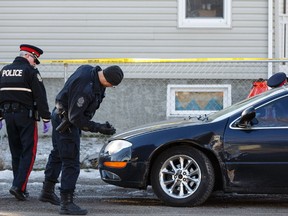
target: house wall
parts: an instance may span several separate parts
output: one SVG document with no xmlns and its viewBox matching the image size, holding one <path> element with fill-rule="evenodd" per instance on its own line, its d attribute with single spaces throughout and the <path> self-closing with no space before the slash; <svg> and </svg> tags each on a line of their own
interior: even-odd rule
<svg viewBox="0 0 288 216">
<path fill-rule="evenodd" d="M 189 28 L 181 29 L 177 27 L 177 0 L 113 0 L 71 0 L 67 1 L 53 0 L 34 0 L 20 1 L 12 0 L 6 1 L 0 0 L 1 11 L 0 16 L 0 62 L 11 62 L 18 53 L 19 45 L 23 43 L 29 43 L 39 46 L 44 50 L 44 54 L 39 60 L 76 59 L 105 58 L 188 58 L 255 57 L 259 58 L 267 57 L 267 51 L 268 5 L 267 0 L 232 0 L 232 27 L 227 29 L 195 29 Z M 249 92 L 252 83 L 250 79 L 265 78 L 266 68 L 256 66 L 251 72 L 243 71 L 243 67 L 237 67 L 233 70 L 221 66 L 221 71 L 214 67 L 206 67 L 204 71 L 197 67 L 184 67 L 180 64 L 175 66 L 169 64 L 156 67 L 152 64 L 144 67 L 129 67 L 123 66 L 126 74 L 123 83 L 115 89 L 109 89 L 107 96 L 94 118 L 95 121 L 110 121 L 119 131 L 142 124 L 166 119 L 166 108 L 167 84 L 232 84 L 232 99 L 233 103 L 245 98 Z M 56 95 L 63 85 L 64 79 L 53 78 L 54 75 L 63 74 L 63 65 L 57 67 L 41 64 L 39 68 L 45 80 L 50 108 L 53 108 Z M 76 66 L 68 66 L 69 72 L 73 72 Z M 54 72 L 52 77 L 48 73 Z"/>
<path fill-rule="evenodd" d="M 288 5 L 286 0 L 277 0 L 279 1 L 275 1 L 275 29 L 274 33 L 275 37 L 275 57 L 278 58 L 287 58 L 288 56 L 288 36 L 287 32 L 288 18 Z M 285 68 L 285 72 L 288 71 L 287 65 Z"/>
<path fill-rule="evenodd" d="M 219 57 L 267 57 L 268 0 L 232 0 L 232 27 L 227 29 L 186 29 L 177 28 L 177 0 L 127 0 L 123 1 L 117 0 L 71 0 L 67 1 L 51 0 L 30 0 L 24 1 L 11 0 L 7 1 L 1 0 L 0 27 L 1 31 L 0 38 L 0 62 L 10 61 L 16 56 L 20 43 L 30 43 L 41 47 L 45 52 L 41 59 L 74 59 L 97 58 L 186 58 Z"/>
</svg>

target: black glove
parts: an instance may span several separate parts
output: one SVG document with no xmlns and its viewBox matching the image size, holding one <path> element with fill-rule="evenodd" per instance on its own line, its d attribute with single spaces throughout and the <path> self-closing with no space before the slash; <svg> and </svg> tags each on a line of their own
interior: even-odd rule
<svg viewBox="0 0 288 216">
<path fill-rule="evenodd" d="M 100 124 L 98 129 L 99 133 L 107 135 L 112 135 L 116 133 L 116 130 L 113 126 L 109 124 L 109 122 L 104 123 L 106 124 Z"/>
</svg>

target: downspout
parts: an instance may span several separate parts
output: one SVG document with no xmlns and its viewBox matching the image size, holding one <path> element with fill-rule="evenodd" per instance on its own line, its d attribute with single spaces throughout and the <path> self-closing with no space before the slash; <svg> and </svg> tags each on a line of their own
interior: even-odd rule
<svg viewBox="0 0 288 216">
<path fill-rule="evenodd" d="M 273 0 L 268 0 L 268 59 L 272 59 L 273 57 L 273 24 Z M 273 66 L 272 62 L 268 62 L 268 76 L 267 78 L 271 77 L 273 73 Z"/>
</svg>

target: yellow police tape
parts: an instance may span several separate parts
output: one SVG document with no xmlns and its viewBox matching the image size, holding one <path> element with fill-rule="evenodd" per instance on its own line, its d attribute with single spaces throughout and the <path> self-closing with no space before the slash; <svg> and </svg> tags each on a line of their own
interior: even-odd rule
<svg viewBox="0 0 288 216">
<path fill-rule="evenodd" d="M 55 60 L 41 60 L 41 63 L 54 63 L 61 64 L 59 63 L 66 64 L 64 63 L 75 64 L 83 64 L 100 63 L 104 64 L 119 63 L 178 63 L 199 62 L 203 62 L 224 61 L 266 61 L 279 60 L 283 61 L 288 60 L 288 59 L 280 59 L 258 58 L 194 58 L 170 59 L 142 58 L 100 58 L 98 59 L 77 59 Z"/>
<path fill-rule="evenodd" d="M 123 63 L 180 63 L 199 62 L 217 62 L 238 61 L 288 61 L 288 58 L 277 59 L 269 58 L 181 58 L 177 59 L 173 58 L 172 59 L 150 58 L 99 58 L 97 59 L 70 59 L 48 60 L 41 60 L 42 65 L 43 64 L 85 64 L 100 63 L 104 64 Z M 1 64 L 5 64 L 7 63 L 1 62 L 0 63 Z"/>
</svg>

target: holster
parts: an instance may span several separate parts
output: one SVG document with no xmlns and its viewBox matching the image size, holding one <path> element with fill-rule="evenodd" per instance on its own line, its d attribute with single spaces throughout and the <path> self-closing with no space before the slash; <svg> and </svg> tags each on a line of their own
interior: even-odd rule
<svg viewBox="0 0 288 216">
<path fill-rule="evenodd" d="M 32 118 L 33 116 L 35 121 L 40 121 L 40 119 L 38 111 L 36 102 L 35 101 L 33 105 L 33 109 L 32 113 L 33 111 Z"/>
<path fill-rule="evenodd" d="M 65 110 L 61 110 L 57 109 L 58 111 L 58 115 L 60 116 L 61 120 L 61 122 L 56 129 L 56 131 L 60 132 L 58 133 L 63 133 L 67 131 L 68 129 L 70 133 L 71 132 L 70 128 L 71 124 L 69 121 L 67 113 Z"/>
</svg>

